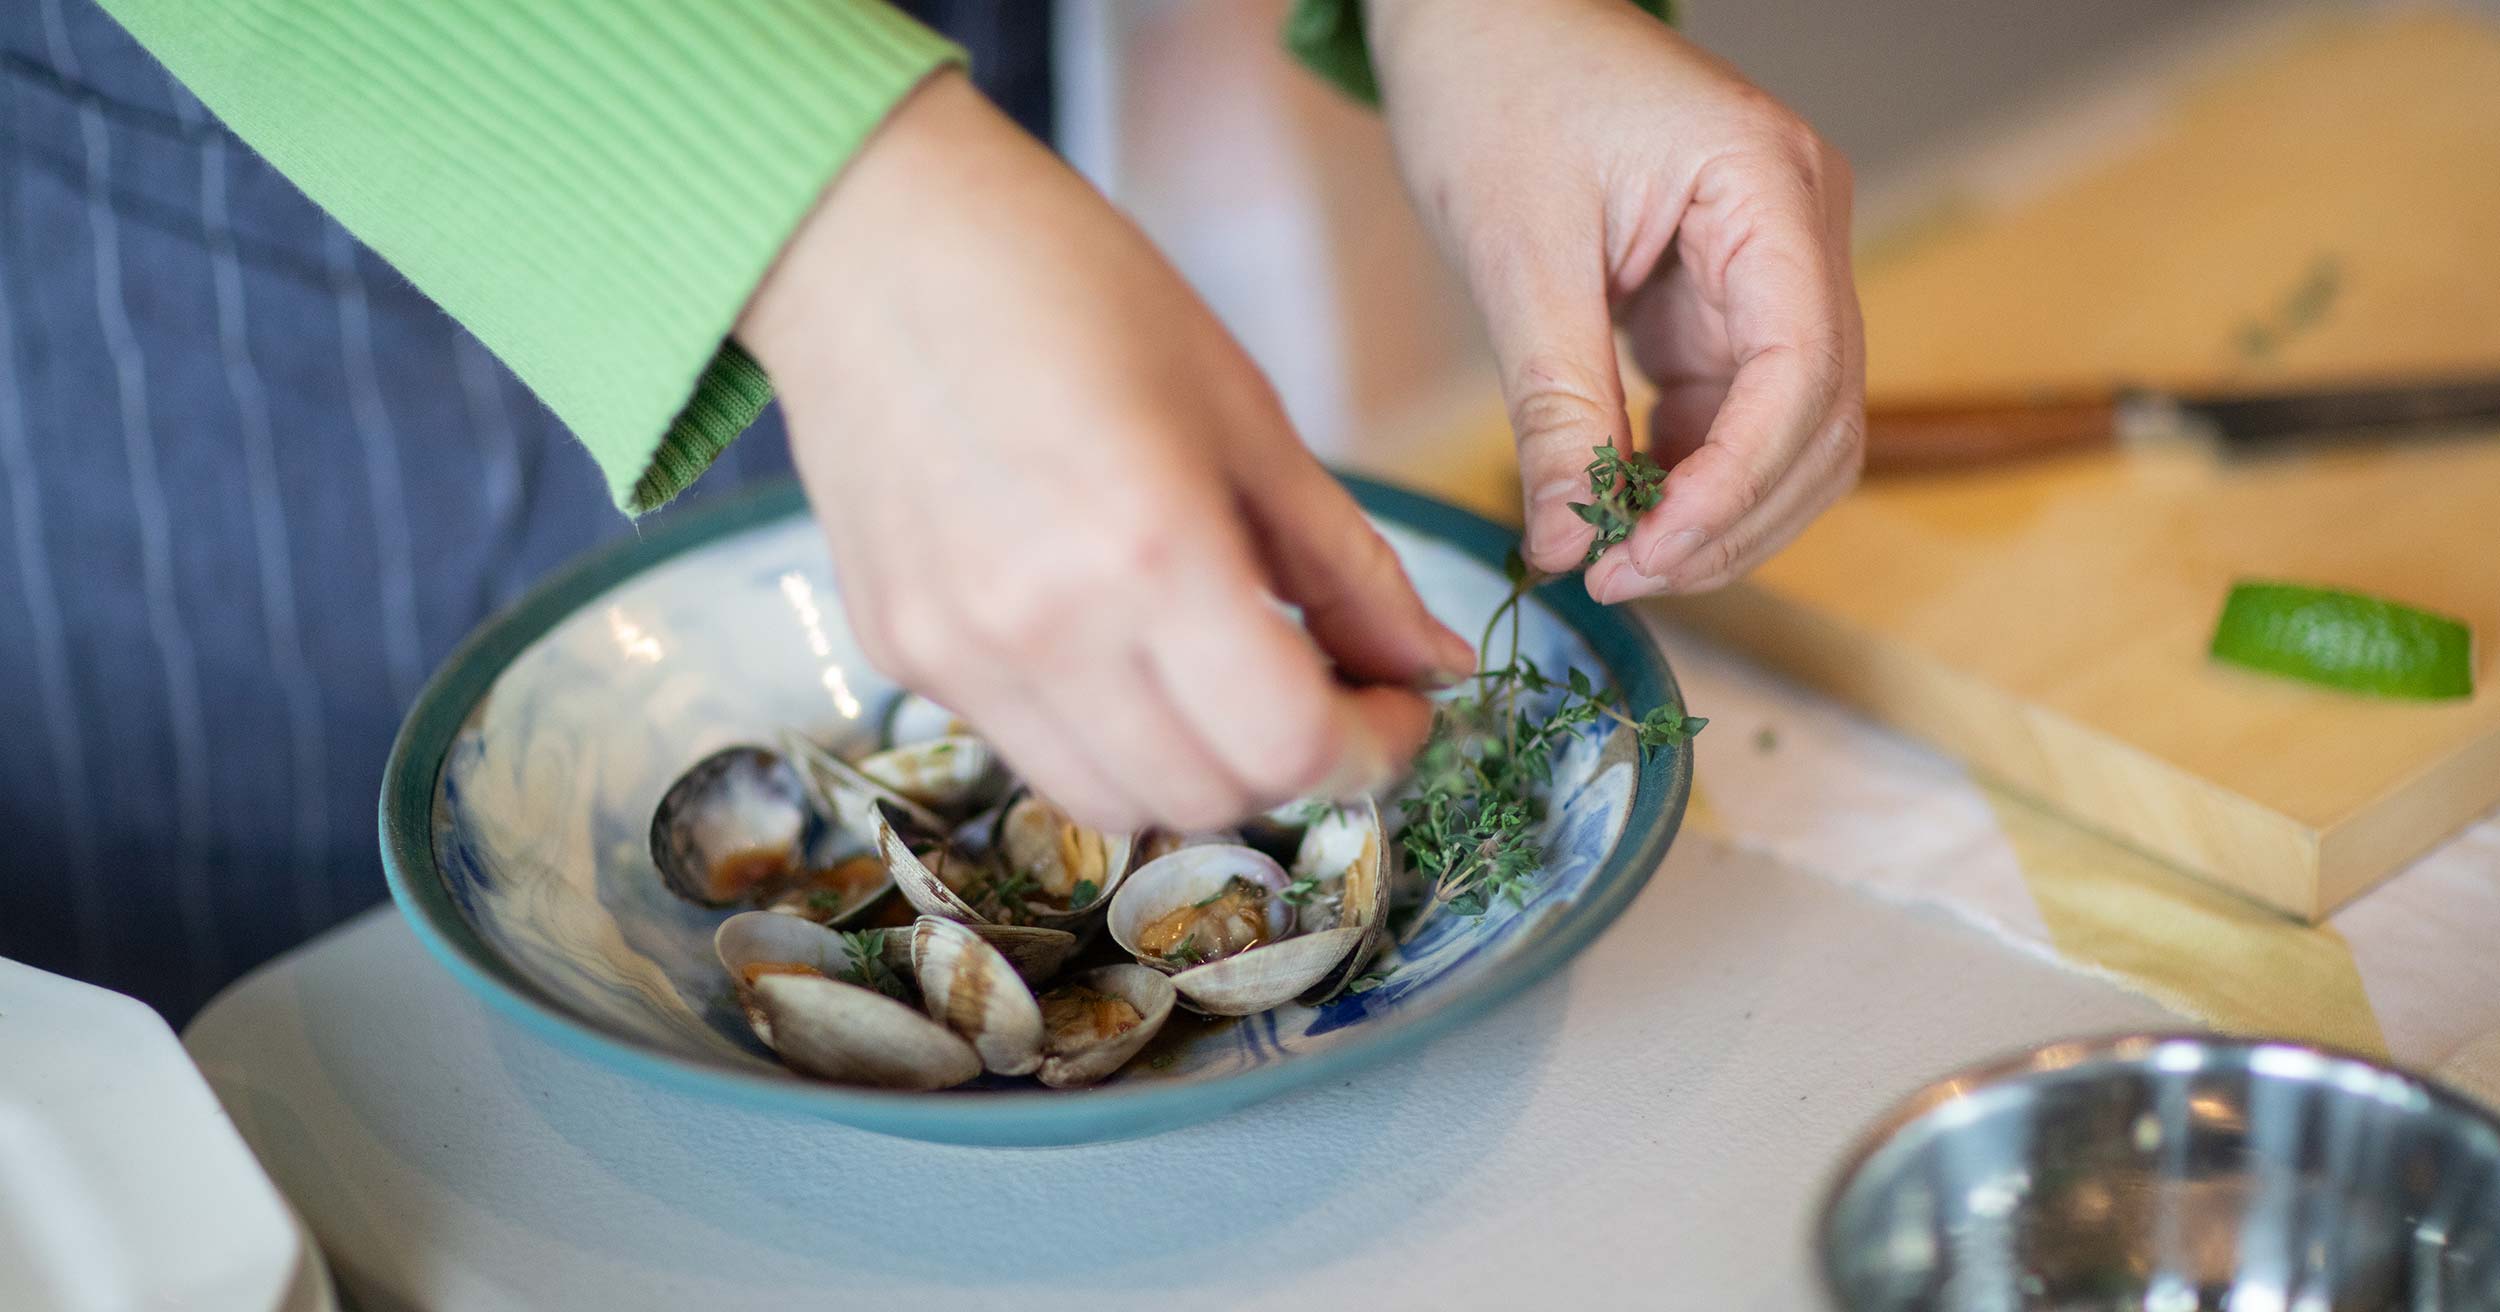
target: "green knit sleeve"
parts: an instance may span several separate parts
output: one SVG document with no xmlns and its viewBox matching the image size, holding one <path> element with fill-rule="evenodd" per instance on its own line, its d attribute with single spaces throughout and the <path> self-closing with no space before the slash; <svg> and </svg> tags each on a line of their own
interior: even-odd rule
<svg viewBox="0 0 2500 1312">
<path fill-rule="evenodd" d="M 1368 103 L 1378 103 L 1379 90 L 1364 32 L 1362 0 L 1296 0 L 1285 25 L 1285 44 L 1305 64 L 1355 98 Z M 1666 22 L 1674 21 L 1674 0 L 1632 0 L 1640 8 Z"/>
<path fill-rule="evenodd" d="M 825 186 L 891 108 L 923 78 L 962 53 L 879 0 L 102 0 L 106 8 L 245 141 L 493 349 L 570 427 L 599 463 L 620 508 L 640 514 L 670 500 L 755 418 L 772 394 L 761 369 L 727 337 L 746 299 Z"/>
</svg>

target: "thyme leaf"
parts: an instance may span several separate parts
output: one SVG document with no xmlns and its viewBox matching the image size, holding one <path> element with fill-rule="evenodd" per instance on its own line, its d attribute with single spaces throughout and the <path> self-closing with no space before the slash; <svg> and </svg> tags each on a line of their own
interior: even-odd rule
<svg viewBox="0 0 2500 1312">
<path fill-rule="evenodd" d="M 884 960 L 887 929 L 841 933 L 850 957 L 850 965 L 836 977 L 842 981 L 875 991 L 900 1001 L 909 1001 L 908 990 L 903 980 Z"/>
<path fill-rule="evenodd" d="M 1408 931 L 1409 937 L 1436 911 L 1478 916 L 1501 898 L 1524 904 L 1543 863 L 1536 830 L 1544 815 L 1542 792 L 1552 779 L 1556 753 L 1586 726 L 1610 719 L 1631 732 L 1644 755 L 1690 739 L 1707 721 L 1670 704 L 1633 717 L 1618 694 L 1575 667 L 1553 677 L 1519 650 L 1520 613 L 1526 596 L 1544 582 L 1514 550 L 1504 568 L 1512 588 L 1489 619 L 1478 649 L 1481 668 L 1462 693 L 1437 706 L 1433 730 L 1415 764 L 1413 785 L 1401 799 L 1401 844 L 1412 866 L 1433 883 L 1433 903 Z M 1598 530 L 1584 566 L 1630 536 L 1640 517 L 1662 500 L 1665 471 L 1643 453 L 1624 454 L 1610 444 L 1597 448 L 1588 467 L 1592 499 L 1572 509 Z M 1524 699 L 1553 698 L 1542 714 Z"/>
</svg>

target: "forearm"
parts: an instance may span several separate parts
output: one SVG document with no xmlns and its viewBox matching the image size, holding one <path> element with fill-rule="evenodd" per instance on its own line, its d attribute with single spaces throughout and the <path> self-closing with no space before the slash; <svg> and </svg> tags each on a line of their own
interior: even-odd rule
<svg viewBox="0 0 2500 1312">
<path fill-rule="evenodd" d="M 1418 24 L 1441 23 L 1469 6 L 1462 0 L 1297 0 L 1285 25 L 1285 44 L 1309 66 L 1358 100 L 1378 101 L 1379 86 L 1373 57 L 1388 50 Z M 1574 5 L 1628 5 L 1665 21 L 1674 21 L 1674 0 L 1535 0 L 1559 7 Z M 1515 6 L 1531 0 L 1478 0 Z"/>
<path fill-rule="evenodd" d="M 105 7 L 248 143 L 504 358 L 592 450 L 619 504 L 637 512 L 666 500 L 747 424 L 770 396 L 761 373 L 726 338 L 749 294 L 818 195 L 894 103 L 956 51 L 877 0 L 706 0 L 549 0 L 520 6 L 469 0 L 104 0 Z"/>
</svg>

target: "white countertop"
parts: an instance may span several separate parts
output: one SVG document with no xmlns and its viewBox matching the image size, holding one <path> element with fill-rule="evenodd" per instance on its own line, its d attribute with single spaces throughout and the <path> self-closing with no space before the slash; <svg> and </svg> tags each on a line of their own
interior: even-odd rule
<svg viewBox="0 0 2500 1312">
<path fill-rule="evenodd" d="M 1046 1151 L 924 1146 L 795 1118 L 754 1115 L 662 1092 L 551 1049 L 491 1014 L 431 962 L 389 910 L 378 911 L 239 982 L 198 1018 L 185 1040 L 246 1138 L 316 1232 L 346 1290 L 364 1309 L 594 1309 L 842 1306 L 1067 1308 L 1284 1306 L 1805 1308 L 1814 1305 L 1806 1235 L 1826 1175 L 1848 1143 L 1894 1099 L 1960 1063 L 2061 1035 L 2180 1024 L 2146 1000 L 2022 954 L 1945 916 L 1882 902 L 1689 833 L 1625 918 L 1567 972 L 1415 1058 L 1211 1124 L 1136 1142 Z"/>
</svg>

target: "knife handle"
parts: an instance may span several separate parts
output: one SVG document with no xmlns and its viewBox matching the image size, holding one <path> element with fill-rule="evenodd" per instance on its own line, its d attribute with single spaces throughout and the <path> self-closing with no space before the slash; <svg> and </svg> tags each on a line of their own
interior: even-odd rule
<svg viewBox="0 0 2500 1312">
<path fill-rule="evenodd" d="M 2119 395 L 2114 391 L 1930 402 L 1904 402 L 1871 406 L 1868 415 L 1866 470 L 1873 475 L 1953 469 L 2114 445 L 2118 438 Z"/>
</svg>

